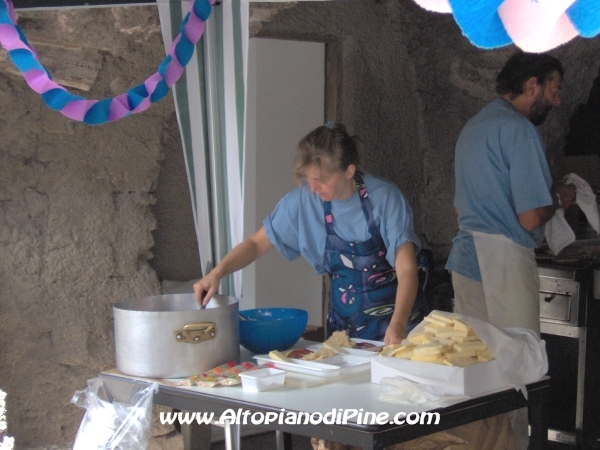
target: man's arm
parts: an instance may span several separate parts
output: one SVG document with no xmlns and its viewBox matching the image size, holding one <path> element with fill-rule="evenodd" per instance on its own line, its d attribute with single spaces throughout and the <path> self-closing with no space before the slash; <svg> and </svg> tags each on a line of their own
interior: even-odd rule
<svg viewBox="0 0 600 450">
<path fill-rule="evenodd" d="M 567 208 L 576 202 L 576 186 L 572 184 L 557 184 L 552 187 L 551 193 L 553 200 L 553 204 L 547 206 L 531 209 L 518 214 L 519 223 L 528 231 L 532 231 L 548 222 L 559 207 Z"/>
</svg>

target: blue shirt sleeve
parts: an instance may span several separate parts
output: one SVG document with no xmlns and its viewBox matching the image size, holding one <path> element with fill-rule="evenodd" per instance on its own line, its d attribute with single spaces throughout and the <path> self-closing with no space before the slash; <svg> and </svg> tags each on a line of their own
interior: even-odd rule
<svg viewBox="0 0 600 450">
<path fill-rule="evenodd" d="M 398 248 L 408 242 L 413 242 L 415 249 L 415 255 L 420 250 L 421 246 L 420 240 L 414 231 L 414 218 L 410 206 L 398 187 L 391 183 L 387 183 L 381 190 L 375 189 L 373 193 L 369 192 L 369 196 L 372 200 L 375 219 L 383 239 L 387 248 L 387 253 L 386 258 L 392 267 L 395 267 L 396 252 Z"/>
<path fill-rule="evenodd" d="M 297 192 L 294 190 L 284 196 L 277 204 L 271 215 L 264 219 L 263 225 L 265 226 L 267 236 L 270 242 L 272 243 L 282 256 L 291 261 L 296 259 L 300 256 L 298 228 L 298 209 Z"/>
<path fill-rule="evenodd" d="M 552 199 L 549 190 L 551 186 L 551 175 L 547 165 L 545 153 L 537 130 L 533 124 L 527 124 L 530 126 L 517 128 L 511 138 L 512 142 L 501 148 L 506 149 L 510 170 L 510 186 L 515 212 L 519 214 L 526 211 L 552 204 Z"/>
</svg>

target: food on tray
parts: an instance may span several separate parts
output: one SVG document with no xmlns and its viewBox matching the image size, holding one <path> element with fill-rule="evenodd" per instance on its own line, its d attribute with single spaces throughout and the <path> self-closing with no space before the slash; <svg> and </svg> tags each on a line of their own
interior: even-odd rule
<svg viewBox="0 0 600 450">
<path fill-rule="evenodd" d="M 323 349 L 327 349 L 332 351 L 337 354 L 347 354 L 348 352 L 342 348 L 343 347 L 327 342 L 329 341 L 325 341 L 322 345 Z"/>
<path fill-rule="evenodd" d="M 180 380 L 175 384 L 178 386 L 192 386 L 196 384 L 200 377 L 199 375 L 196 375 Z"/>
<path fill-rule="evenodd" d="M 345 354 L 349 353 L 344 348 L 364 349 L 376 347 L 374 344 L 366 342 L 355 342 L 347 335 L 346 331 L 336 331 L 323 343 L 320 349 L 301 357 L 304 360 L 320 360 L 332 357 L 338 354 Z"/>
<path fill-rule="evenodd" d="M 296 359 L 304 359 L 304 357 L 309 355 L 313 353 L 313 351 L 305 348 L 299 348 L 301 349 L 296 349 L 290 350 L 284 353 L 283 353 L 287 358 Z"/>
<path fill-rule="evenodd" d="M 477 336 L 469 324 L 459 319 L 453 314 L 434 311 L 422 320 L 426 323 L 417 331 L 411 332 L 403 343 L 385 346 L 380 353 L 381 356 L 386 356 L 425 362 L 429 362 L 453 366 L 464 367 L 481 362 L 485 362 L 495 359 L 486 346 Z"/>
<path fill-rule="evenodd" d="M 332 350 L 322 347 L 321 349 L 317 350 L 314 351 L 309 354 L 306 355 L 301 358 L 302 360 L 311 361 L 315 361 L 324 359 L 329 358 L 335 356 L 335 352 Z"/>
<path fill-rule="evenodd" d="M 354 348 L 355 344 L 349 337 L 345 331 L 336 331 L 323 343 L 326 343 L 333 346 L 350 348 Z"/>
<path fill-rule="evenodd" d="M 269 357 L 275 360 L 285 362 L 293 362 L 289 359 L 299 359 L 307 361 L 315 361 L 330 358 L 338 354 L 347 354 L 346 348 L 362 349 L 375 348 L 375 344 L 368 342 L 355 342 L 349 338 L 345 331 L 336 331 L 322 344 L 320 349 L 316 350 L 304 349 L 294 349 L 282 352 L 278 351 L 273 351 L 269 352 Z"/>
<path fill-rule="evenodd" d="M 261 367 L 250 362 L 245 362 L 238 365 L 233 361 L 230 362 L 208 371 L 197 378 L 195 385 L 202 387 L 214 387 L 218 385 L 230 386 L 240 384 L 241 382 L 239 375 L 240 373 L 261 368 Z"/>
<path fill-rule="evenodd" d="M 355 342 L 354 344 L 354 348 L 357 349 L 365 349 L 374 348 L 375 346 L 375 344 L 367 342 Z"/>
<path fill-rule="evenodd" d="M 225 372 L 231 368 L 237 365 L 236 361 L 231 360 L 219 366 L 209 370 L 208 371 L 203 373 L 202 376 L 218 376 Z"/>
<path fill-rule="evenodd" d="M 304 356 L 301 359 L 309 361 L 313 361 L 320 360 L 328 358 L 335 356 L 336 352 L 332 350 L 324 347 L 322 347 L 322 348 L 318 350 Z"/>
</svg>

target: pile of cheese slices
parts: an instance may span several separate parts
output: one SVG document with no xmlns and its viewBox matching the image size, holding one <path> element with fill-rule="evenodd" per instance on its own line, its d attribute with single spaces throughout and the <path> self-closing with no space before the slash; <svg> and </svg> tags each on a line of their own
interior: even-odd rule
<svg viewBox="0 0 600 450">
<path fill-rule="evenodd" d="M 420 327 L 419 331 L 413 330 L 402 344 L 394 344 L 384 347 L 379 355 L 441 364 L 452 366 L 464 367 L 481 362 L 485 362 L 495 359 L 488 348 L 477 336 L 470 325 L 453 316 L 455 315 L 434 311 L 423 319 L 426 323 L 424 327 Z"/>
</svg>

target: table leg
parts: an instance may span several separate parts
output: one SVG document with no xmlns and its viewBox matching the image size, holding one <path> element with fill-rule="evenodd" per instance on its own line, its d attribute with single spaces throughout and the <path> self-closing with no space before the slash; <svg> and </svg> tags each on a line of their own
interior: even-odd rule
<svg viewBox="0 0 600 450">
<path fill-rule="evenodd" d="M 531 426 L 529 450 L 546 450 L 548 442 L 548 420 L 547 401 L 542 397 L 539 402 L 529 405 L 528 409 L 529 413 L 529 421 Z"/>
<path fill-rule="evenodd" d="M 292 450 L 292 435 L 289 433 L 278 430 L 276 430 L 276 446 L 277 450 Z"/>
<path fill-rule="evenodd" d="M 181 425 L 181 433 L 183 438 L 184 450 L 210 450 L 211 444 L 211 426 L 194 422 L 189 424 L 183 423 Z"/>
<path fill-rule="evenodd" d="M 226 422 L 224 427 L 225 437 L 225 446 L 226 450 L 241 450 L 241 429 L 240 424 L 233 424 Z"/>
</svg>

